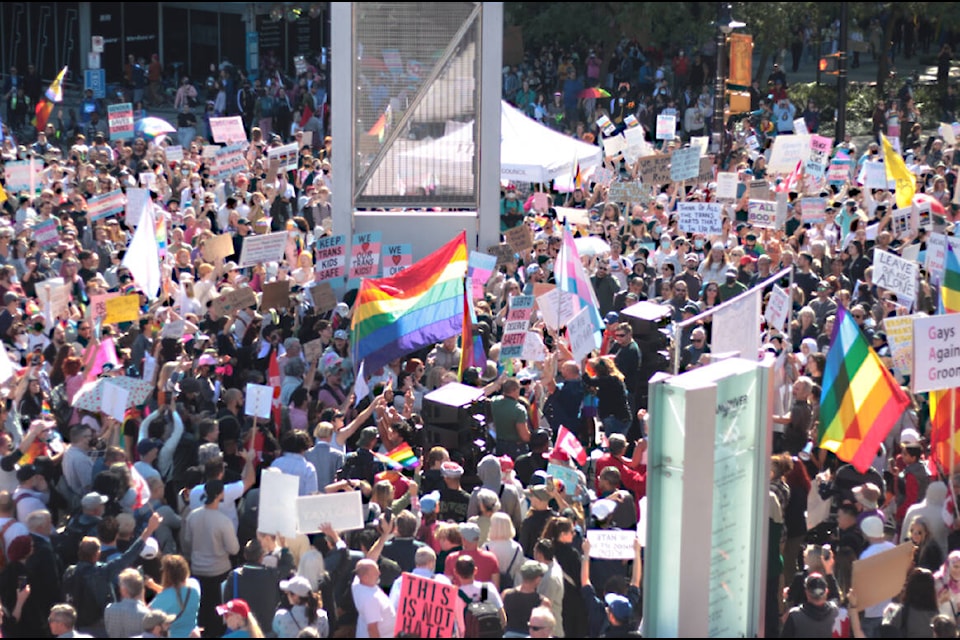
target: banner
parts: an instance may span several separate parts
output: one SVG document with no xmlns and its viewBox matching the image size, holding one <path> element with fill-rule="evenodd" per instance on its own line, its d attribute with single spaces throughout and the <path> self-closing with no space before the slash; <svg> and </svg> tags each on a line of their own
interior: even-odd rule
<svg viewBox="0 0 960 640">
<path fill-rule="evenodd" d="M 413 264 L 411 244 L 392 244 L 390 245 L 383 245 L 381 260 L 383 267 L 383 276 L 386 277 L 394 276 Z"/>
<path fill-rule="evenodd" d="M 438 581 L 404 572 L 400 580 L 400 595 L 396 613 L 395 637 L 420 638 L 453 638 L 462 634 L 463 625 L 461 621 L 464 605 L 458 594 L 458 588 Z"/>
<path fill-rule="evenodd" d="M 915 318 L 913 325 L 914 344 L 912 385 L 914 393 L 948 389 L 960 386 L 960 348 L 957 344 L 960 333 L 960 314 L 949 314 Z"/>
<path fill-rule="evenodd" d="M 912 302 L 917 299 L 917 284 L 919 273 L 919 264 L 913 261 L 905 260 L 891 253 L 875 247 L 873 259 L 873 284 L 898 294 L 898 301 L 909 308 Z"/>
<path fill-rule="evenodd" d="M 761 288 L 755 288 L 735 302 L 716 311 L 713 316 L 713 324 L 711 352 L 715 354 L 738 352 L 741 358 L 752 361 L 757 361 L 760 348 Z"/>
<path fill-rule="evenodd" d="M 718 235 L 722 233 L 722 207 L 721 203 L 693 202 L 677 202 L 677 208 L 680 230 L 686 233 L 696 233 L 706 235 Z"/>
<path fill-rule="evenodd" d="M 133 107 L 132 103 L 128 103 L 108 105 L 108 120 L 109 136 L 111 140 L 118 140 L 133 139 L 135 136 Z"/>
<path fill-rule="evenodd" d="M 105 302 L 106 313 L 103 320 L 103 324 L 111 324 L 127 322 L 138 322 L 140 315 L 140 294 L 134 293 L 135 294 L 123 295 L 107 299 Z"/>
<path fill-rule="evenodd" d="M 101 195 L 92 197 L 87 200 L 87 216 L 90 221 L 94 221 L 114 215 L 118 214 L 124 210 L 126 202 L 125 196 L 119 188 L 108 193 Z"/>
<path fill-rule="evenodd" d="M 247 141 L 246 133 L 244 129 L 242 118 L 238 115 L 229 117 L 209 118 L 209 125 L 214 142 L 227 144 L 242 143 Z"/>
<path fill-rule="evenodd" d="M 672 154 L 671 167 L 671 180 L 677 182 L 696 179 L 700 172 L 700 149 L 696 147 L 690 147 L 688 148 L 678 149 Z"/>
<path fill-rule="evenodd" d="M 346 234 L 330 236 L 324 236 L 317 239 L 315 245 L 315 253 L 316 257 L 314 269 L 314 280 L 319 282 L 336 278 L 344 277 L 346 272 Z"/>
<path fill-rule="evenodd" d="M 272 159 L 276 158 L 278 161 L 278 171 L 283 172 L 298 170 L 298 144 L 295 142 L 289 144 L 269 149 L 268 152 L 268 159 Z"/>
<path fill-rule="evenodd" d="M 381 232 L 374 232 L 354 235 L 352 244 L 349 276 L 351 280 L 357 278 L 374 278 L 379 276 L 381 248 Z"/>
<path fill-rule="evenodd" d="M 240 269 L 262 263 L 279 261 L 283 256 L 288 238 L 287 232 L 282 231 L 265 235 L 249 236 L 244 237 L 239 264 Z"/>
<path fill-rule="evenodd" d="M 523 348 L 534 304 L 534 295 L 517 295 L 509 298 L 507 316 L 504 323 L 499 361 L 503 362 L 510 359 L 522 357 Z"/>
</svg>

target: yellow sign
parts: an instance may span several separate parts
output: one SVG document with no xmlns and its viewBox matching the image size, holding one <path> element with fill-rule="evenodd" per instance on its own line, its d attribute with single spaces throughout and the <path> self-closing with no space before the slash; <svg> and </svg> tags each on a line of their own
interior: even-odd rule
<svg viewBox="0 0 960 640">
<path fill-rule="evenodd" d="M 139 294 L 134 294 L 120 296 L 109 299 L 105 301 L 106 313 L 102 323 L 106 324 L 112 324 L 126 322 L 136 322 L 140 316 L 140 299 Z"/>
</svg>

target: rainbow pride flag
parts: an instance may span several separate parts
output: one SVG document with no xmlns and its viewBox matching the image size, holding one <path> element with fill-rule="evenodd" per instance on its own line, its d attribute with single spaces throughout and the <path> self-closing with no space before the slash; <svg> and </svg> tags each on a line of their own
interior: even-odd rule
<svg viewBox="0 0 960 640">
<path fill-rule="evenodd" d="M 405 469 L 415 469 L 421 464 L 409 443 L 404 442 L 386 454 L 392 461 L 399 464 Z"/>
<path fill-rule="evenodd" d="M 839 459 L 850 463 L 863 474 L 875 459 L 879 447 L 908 404 L 909 399 L 870 346 L 849 312 L 842 305 L 837 311 L 830 347 L 826 360 L 821 397 L 819 439 L 821 448 L 834 452 Z"/>
<path fill-rule="evenodd" d="M 941 303 L 945 312 L 949 313 L 960 312 L 960 261 L 951 242 L 947 239 L 947 247 L 944 274 L 941 284 Z"/>
<path fill-rule="evenodd" d="M 393 276 L 379 279 L 363 278 L 358 292 L 351 321 L 353 359 L 355 363 L 364 362 L 369 371 L 377 370 L 392 360 L 456 335 L 462 330 L 464 285 L 468 256 L 465 231 L 458 236 L 433 253 Z"/>
<path fill-rule="evenodd" d="M 55 104 L 63 101 L 63 80 L 68 68 L 64 66 L 46 91 L 44 96 L 38 102 L 35 107 L 35 112 L 34 125 L 38 131 L 42 131 L 45 127 L 53 110 Z"/>
<path fill-rule="evenodd" d="M 482 373 L 486 365 L 486 355 L 483 348 L 482 338 L 477 332 L 475 327 L 477 320 L 472 298 L 472 286 L 468 275 L 465 286 L 464 293 L 463 327 L 461 334 L 461 355 L 458 372 L 458 377 L 462 382 L 464 372 L 471 367 L 479 367 Z"/>
</svg>

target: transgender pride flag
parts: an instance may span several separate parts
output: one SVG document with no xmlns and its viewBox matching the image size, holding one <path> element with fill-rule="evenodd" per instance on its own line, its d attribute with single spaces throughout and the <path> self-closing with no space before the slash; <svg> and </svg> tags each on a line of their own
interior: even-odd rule
<svg viewBox="0 0 960 640">
<path fill-rule="evenodd" d="M 574 294 L 578 301 L 577 311 L 585 307 L 589 309 L 589 313 L 596 331 L 600 332 L 595 335 L 597 348 L 601 343 L 601 337 L 604 326 L 599 310 L 596 294 L 586 274 L 572 235 L 566 223 L 564 227 L 563 243 L 559 253 L 555 271 L 556 284 L 562 291 Z"/>
</svg>

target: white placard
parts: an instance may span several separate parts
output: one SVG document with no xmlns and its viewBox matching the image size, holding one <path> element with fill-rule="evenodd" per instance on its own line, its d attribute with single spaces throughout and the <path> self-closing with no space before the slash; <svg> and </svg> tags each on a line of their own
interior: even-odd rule
<svg viewBox="0 0 960 640">
<path fill-rule="evenodd" d="M 632 530 L 598 529 L 589 529 L 587 533 L 587 538 L 590 544 L 590 557 L 599 559 L 622 560 L 629 560 L 635 557 L 634 542 L 637 538 L 637 533 Z"/>
<path fill-rule="evenodd" d="M 264 419 L 270 419 L 272 406 L 273 394 L 273 388 L 269 386 L 248 383 L 246 387 L 245 398 L 245 415 L 258 417 Z"/>
<path fill-rule="evenodd" d="M 167 163 L 170 164 L 175 162 L 180 163 L 183 161 L 184 152 L 183 151 L 183 147 L 179 145 L 172 145 L 164 148 L 164 151 Z"/>
<path fill-rule="evenodd" d="M 783 173 L 791 173 L 796 169 L 798 162 L 806 161 L 809 156 L 810 148 L 810 135 L 780 135 L 775 138 L 767 168 L 768 174 Z"/>
<path fill-rule="evenodd" d="M 948 249 L 948 239 L 944 234 L 933 232 L 927 236 L 925 260 L 924 266 L 932 283 L 939 285 L 945 268 L 946 258 L 946 252 Z M 901 253 L 906 260 L 908 258 L 905 250 Z M 917 245 L 917 251 L 919 251 L 919 245 Z"/>
<path fill-rule="evenodd" d="M 876 286 L 892 291 L 897 294 L 901 304 L 908 307 L 917 298 L 917 283 L 919 272 L 919 265 L 915 262 L 902 259 L 894 254 L 875 247 L 873 259 L 873 282 Z"/>
<path fill-rule="evenodd" d="M 123 422 L 125 413 L 128 406 L 129 392 L 127 388 L 108 382 L 104 382 L 101 392 L 101 411 L 119 422 Z"/>
<path fill-rule="evenodd" d="M 738 180 L 738 174 L 734 172 L 720 172 L 717 176 L 717 190 L 716 195 L 718 199 L 735 200 L 737 195 Z"/>
<path fill-rule="evenodd" d="M 777 210 L 777 203 L 774 201 L 756 200 L 748 200 L 748 223 L 754 227 L 761 228 L 779 229 Z"/>
<path fill-rule="evenodd" d="M 764 315 L 764 317 L 769 327 L 778 331 L 783 331 L 786 325 L 791 310 L 791 306 L 789 294 L 781 287 L 774 285 Z"/>
<path fill-rule="evenodd" d="M 528 331 L 524 341 L 521 355 L 521 359 L 530 362 L 543 362 L 546 358 L 546 348 L 540 333 L 535 331 Z"/>
<path fill-rule="evenodd" d="M 567 325 L 575 315 L 577 310 L 577 298 L 575 294 L 562 291 L 557 287 L 540 296 L 536 300 L 542 317 L 548 328 L 554 330 Z"/>
<path fill-rule="evenodd" d="M 71 286 L 66 284 L 64 278 L 58 277 L 45 280 L 36 284 L 36 293 L 48 326 L 52 325 L 55 320 L 60 317 L 66 317 L 71 296 Z"/>
<path fill-rule="evenodd" d="M 794 134 L 800 135 L 804 135 L 808 134 L 805 120 L 801 117 L 794 120 Z"/>
<path fill-rule="evenodd" d="M 709 142 L 709 136 L 690 136 L 690 146 L 700 149 L 700 157 L 706 156 L 708 152 Z"/>
<path fill-rule="evenodd" d="M 138 225 L 145 206 L 150 202 L 149 189 L 145 188 L 128 188 L 126 191 L 125 217 L 126 223 L 129 228 L 134 228 Z"/>
<path fill-rule="evenodd" d="M 214 142 L 229 144 L 246 142 L 247 138 L 241 115 L 227 117 L 209 118 L 209 126 Z"/>
<path fill-rule="evenodd" d="M 722 204 L 714 202 L 678 202 L 677 207 L 679 218 L 679 228 L 686 233 L 697 233 L 707 235 L 718 235 L 722 233 Z"/>
<path fill-rule="evenodd" d="M 645 496 L 638 501 L 638 513 L 637 536 L 640 543 L 641 547 L 646 547 L 647 534 L 647 497 Z"/>
<path fill-rule="evenodd" d="M 914 342 L 913 373 L 911 380 L 915 393 L 948 389 L 960 386 L 960 349 L 956 347 L 960 334 L 960 314 L 952 313 L 943 315 L 916 318 L 913 326 Z"/>
<path fill-rule="evenodd" d="M 597 347 L 594 335 L 595 330 L 588 307 L 584 307 L 580 311 L 567 325 L 568 335 L 572 347 L 572 351 L 576 361 L 579 362 L 589 355 L 592 350 Z"/>
<path fill-rule="evenodd" d="M 656 127 L 656 139 L 661 140 L 673 140 L 676 136 L 676 115 L 666 115 L 662 114 L 657 116 Z"/>
<path fill-rule="evenodd" d="M 364 524 L 361 496 L 361 491 L 349 491 L 337 493 L 296 497 L 296 512 L 297 528 L 299 532 L 304 534 L 320 532 L 321 525 L 328 523 L 338 532 L 362 529 Z"/>
<path fill-rule="evenodd" d="M 615 157 L 623 152 L 628 147 L 624 137 L 618 134 L 602 140 L 603 144 L 604 154 L 607 158 Z"/>
<path fill-rule="evenodd" d="M 257 531 L 274 535 L 279 534 L 289 539 L 293 539 L 297 534 L 297 511 L 289 507 L 298 500 L 299 492 L 299 476 L 281 473 L 278 469 L 268 468 L 261 473 L 259 501 L 258 524 Z"/>
<path fill-rule="evenodd" d="M 239 264 L 240 269 L 262 263 L 279 261 L 283 256 L 288 240 L 288 233 L 284 231 L 270 234 L 244 237 Z"/>
<path fill-rule="evenodd" d="M 895 181 L 887 179 L 885 166 L 882 162 L 874 161 L 868 161 L 863 163 L 857 179 L 866 189 L 895 189 Z"/>
<path fill-rule="evenodd" d="M 699 169 L 700 153 L 699 148 L 692 147 L 675 150 L 671 157 L 671 172 L 670 176 L 672 181 L 677 182 L 696 179 L 699 174 Z"/>
<path fill-rule="evenodd" d="M 289 144 L 269 149 L 268 152 L 268 159 L 276 158 L 279 162 L 278 171 L 282 172 L 293 171 L 298 168 L 298 144 L 295 142 Z"/>
<path fill-rule="evenodd" d="M 760 317 L 762 288 L 755 288 L 739 300 L 720 309 L 714 314 L 711 347 L 711 351 L 716 354 L 738 352 L 741 358 L 753 361 L 758 359 L 760 347 Z"/>
</svg>

